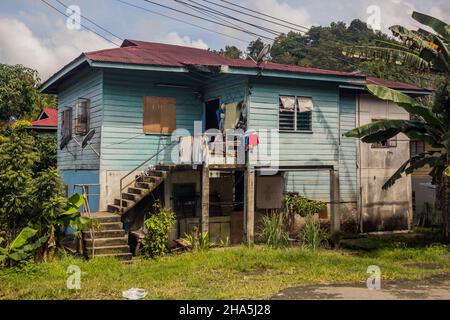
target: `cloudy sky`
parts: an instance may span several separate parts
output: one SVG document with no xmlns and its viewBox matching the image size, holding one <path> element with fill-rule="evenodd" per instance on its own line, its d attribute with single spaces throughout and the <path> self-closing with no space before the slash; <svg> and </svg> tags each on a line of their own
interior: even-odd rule
<svg viewBox="0 0 450 320">
<path fill-rule="evenodd" d="M 67 28 L 67 18 L 46 5 L 40 0 L 0 0 L 0 63 L 21 64 L 37 69 L 41 73 L 41 78 L 45 79 L 76 57 L 82 52 L 114 47 L 112 43 L 84 29 L 79 30 Z M 247 34 L 160 7 L 142 0 L 121 0 L 174 18 L 228 35 L 229 37 L 180 22 L 121 3 L 116 0 L 58 0 L 66 5 L 78 5 L 82 15 L 123 39 L 135 39 L 185 45 L 203 48 L 219 49 L 229 44 L 245 49 L 247 43 L 256 37 Z M 383 30 L 392 25 L 399 24 L 414 28 L 419 26 L 410 17 L 411 12 L 415 10 L 432 15 L 446 21 L 450 21 L 450 2 L 446 0 L 376 0 L 342 0 L 338 1 L 326 0 L 226 0 L 231 2 L 263 12 L 306 27 L 313 25 L 328 25 L 333 21 L 343 21 L 347 23 L 356 18 L 369 22 L 375 22 L 379 11 L 379 26 Z M 175 0 L 152 0 L 156 2 L 185 12 L 200 15 Z M 273 28 L 286 33 L 286 28 L 269 25 L 262 20 L 229 12 L 232 16 L 241 18 L 256 24 Z M 120 44 L 120 41 L 82 18 L 81 23 L 96 30 L 112 41 Z M 210 2 L 231 6 L 222 0 L 177 0 L 187 2 L 193 1 L 219 9 Z M 67 11 L 55 0 L 44 0 L 62 11 Z M 256 29 L 247 27 L 257 33 Z M 264 33 L 268 38 L 272 35 Z"/>
</svg>

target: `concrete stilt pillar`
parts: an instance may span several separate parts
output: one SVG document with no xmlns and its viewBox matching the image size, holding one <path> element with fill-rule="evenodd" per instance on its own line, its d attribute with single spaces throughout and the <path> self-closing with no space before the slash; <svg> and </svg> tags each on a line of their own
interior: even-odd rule
<svg viewBox="0 0 450 320">
<path fill-rule="evenodd" d="M 210 190 L 209 181 L 209 169 L 207 166 L 203 166 L 202 169 L 202 177 L 201 206 L 201 231 L 202 233 L 209 232 L 209 196 Z"/>
</svg>

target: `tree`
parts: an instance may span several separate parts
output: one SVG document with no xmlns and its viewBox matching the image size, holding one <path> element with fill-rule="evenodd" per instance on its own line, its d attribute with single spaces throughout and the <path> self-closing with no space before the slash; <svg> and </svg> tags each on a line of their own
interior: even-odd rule
<svg viewBox="0 0 450 320">
<path fill-rule="evenodd" d="M 407 111 L 411 116 L 411 120 L 382 120 L 362 126 L 347 132 L 346 136 L 359 138 L 366 143 L 371 143 L 385 141 L 402 132 L 412 139 L 422 141 L 441 151 L 437 152 L 424 152 L 407 160 L 384 184 L 383 189 L 389 188 L 404 174 L 410 174 L 416 170 L 427 165 L 431 167 L 430 175 L 433 183 L 438 185 L 437 197 L 443 214 L 444 232 L 445 239 L 449 240 L 450 204 L 449 206 L 450 192 L 449 179 L 444 176 L 444 172 L 450 163 L 450 110 L 448 85 L 450 74 L 450 59 L 449 48 L 450 36 L 449 32 L 450 28 L 447 24 L 433 17 L 416 12 L 412 16 L 415 20 L 433 29 L 434 33 L 423 30 L 412 31 L 400 26 L 394 26 L 390 28 L 402 43 L 393 45 L 382 41 L 380 46 L 367 47 L 361 46 L 350 48 L 345 52 L 349 56 L 375 60 L 380 60 L 399 65 L 408 65 L 420 70 L 431 70 L 444 76 L 447 80 L 438 94 L 432 109 L 424 106 L 416 100 L 400 92 L 384 87 L 372 85 L 367 86 L 366 89 L 375 96 L 383 100 L 393 102 Z"/>
<path fill-rule="evenodd" d="M 240 50 L 235 46 L 226 46 L 225 49 L 221 49 L 219 52 L 219 54 L 227 58 L 238 59 L 239 59 L 242 54 L 241 50 Z"/>
<path fill-rule="evenodd" d="M 252 58 L 255 60 L 256 60 L 259 54 L 264 47 L 265 45 L 263 41 L 259 38 L 257 40 L 253 41 L 251 41 L 247 48 L 247 54 Z"/>
<path fill-rule="evenodd" d="M 35 105 L 35 101 L 39 94 L 37 86 L 40 80 L 37 71 L 20 65 L 12 65 L 0 64 L 0 122 L 8 121 L 12 117 L 21 118 L 25 117 L 33 112 Z"/>
</svg>

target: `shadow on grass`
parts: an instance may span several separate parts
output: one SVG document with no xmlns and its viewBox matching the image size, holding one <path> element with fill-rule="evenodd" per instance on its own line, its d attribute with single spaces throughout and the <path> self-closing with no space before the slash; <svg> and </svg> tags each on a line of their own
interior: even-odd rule
<svg viewBox="0 0 450 320">
<path fill-rule="evenodd" d="M 350 237 L 344 236 L 340 243 L 341 248 L 349 250 L 366 251 L 372 251 L 380 249 L 403 248 L 423 248 L 435 244 L 444 244 L 441 230 L 420 228 L 408 233 L 377 234 L 361 235 Z"/>
</svg>

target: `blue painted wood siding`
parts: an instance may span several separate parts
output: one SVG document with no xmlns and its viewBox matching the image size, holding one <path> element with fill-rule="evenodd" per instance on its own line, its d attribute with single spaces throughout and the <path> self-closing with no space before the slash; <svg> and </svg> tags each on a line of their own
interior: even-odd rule
<svg viewBox="0 0 450 320">
<path fill-rule="evenodd" d="M 170 142 L 170 135 L 150 134 L 143 134 L 143 96 L 159 96 L 174 97 L 176 101 L 176 129 L 184 128 L 193 134 L 194 122 L 202 120 L 203 104 L 196 96 L 195 90 L 186 88 L 171 88 L 155 86 L 159 83 L 184 83 L 192 86 L 196 83 L 184 76 L 171 73 L 138 71 L 114 70 L 104 70 L 104 110 L 102 136 L 102 152 L 101 167 L 105 170 L 121 170 L 126 171 L 130 170 L 161 150 Z M 171 148 L 170 146 L 150 163 L 162 162 L 169 163 Z"/>
<path fill-rule="evenodd" d="M 339 155 L 340 183 L 340 197 L 342 202 L 356 202 L 357 200 L 358 189 L 357 185 L 357 139 L 353 138 L 348 138 L 341 135 L 345 134 L 348 131 L 356 127 L 357 107 L 357 93 L 349 91 L 342 91 L 340 97 L 340 127 L 341 139 Z"/>
<path fill-rule="evenodd" d="M 239 102 L 245 100 L 245 97 L 247 85 L 247 77 L 240 76 L 236 76 L 223 75 L 219 79 L 211 81 L 205 88 L 205 101 L 220 98 L 220 103 L 228 103 Z"/>
<path fill-rule="evenodd" d="M 280 95 L 291 95 L 312 97 L 314 108 L 312 119 L 312 132 L 279 132 L 279 140 L 280 166 L 313 166 L 338 165 L 338 146 L 339 142 L 338 131 L 338 117 L 339 91 L 337 85 L 315 85 L 311 82 L 289 81 L 280 80 L 278 81 L 258 79 L 250 82 L 250 111 L 248 124 L 249 128 L 256 130 L 265 129 L 278 129 L 279 123 L 279 105 L 278 101 Z"/>
<path fill-rule="evenodd" d="M 61 138 L 62 111 L 67 107 L 72 107 L 72 127 L 73 137 L 81 142 L 83 136 L 75 136 L 75 107 L 79 98 L 86 98 L 90 100 L 90 128 L 97 130 L 91 142 L 94 149 L 100 151 L 102 114 L 103 86 L 103 82 L 102 71 L 90 69 L 82 71 L 67 82 L 60 90 L 58 97 L 58 128 L 57 132 L 58 142 L 58 150 L 57 155 L 58 167 L 60 170 L 73 169 L 99 169 L 100 160 L 94 152 L 88 147 L 82 150 L 78 144 L 73 140 L 70 141 L 67 147 L 62 150 L 59 149 Z"/>
<path fill-rule="evenodd" d="M 250 96 L 249 127 L 256 130 L 265 129 L 278 129 L 279 109 L 278 99 L 280 95 L 312 97 L 314 108 L 312 119 L 312 132 L 279 132 L 279 140 L 280 166 L 333 166 L 340 169 L 341 201 L 356 201 L 357 193 L 356 140 L 340 136 L 345 132 L 355 127 L 356 113 L 356 94 L 348 93 L 341 95 L 337 84 L 317 84 L 313 82 L 295 81 L 272 81 L 265 79 L 252 79 L 250 83 Z M 311 199 L 326 201 L 330 201 L 330 175 L 328 170 L 319 169 L 310 171 L 293 171 L 285 173 L 286 191 L 297 192 Z M 267 150 L 270 150 L 270 140 L 267 146 Z"/>
</svg>

